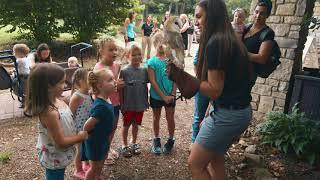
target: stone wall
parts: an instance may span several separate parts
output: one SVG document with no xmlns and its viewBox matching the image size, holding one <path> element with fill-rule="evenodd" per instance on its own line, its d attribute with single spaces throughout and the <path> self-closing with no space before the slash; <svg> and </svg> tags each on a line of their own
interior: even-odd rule
<svg viewBox="0 0 320 180">
<path fill-rule="evenodd" d="M 319 18 L 320 14 L 320 4 L 317 0 L 315 3 L 314 12 L 314 16 L 318 16 Z"/>
<path fill-rule="evenodd" d="M 266 79 L 262 78 L 258 78 L 255 85 L 252 90 L 252 94 L 253 100 L 252 99 L 253 114 L 257 121 L 261 121 L 266 113 L 272 111 L 283 111 L 285 104 L 287 91 L 288 93 L 289 82 L 291 75 L 294 60 L 296 55 L 295 50 L 298 45 L 300 25 L 306 8 L 306 0 L 273 0 L 273 6 L 272 11 L 270 16 L 267 20 L 267 24 L 275 31 L 276 39 L 281 49 L 282 55 L 281 61 L 281 65 L 278 66 L 277 70 Z M 251 15 L 255 7 L 257 1 L 253 0 L 251 6 Z M 249 19 L 252 20 L 252 15 Z"/>
</svg>

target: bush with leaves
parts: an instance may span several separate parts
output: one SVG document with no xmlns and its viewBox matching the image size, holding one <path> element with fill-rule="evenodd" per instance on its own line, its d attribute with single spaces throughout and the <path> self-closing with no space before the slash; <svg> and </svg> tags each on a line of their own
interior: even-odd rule
<svg viewBox="0 0 320 180">
<path fill-rule="evenodd" d="M 22 36 L 20 37 L 30 40 L 30 39 L 34 40 L 38 43 L 43 42 L 47 43 L 59 35 L 58 21 L 56 19 L 55 15 L 60 9 L 61 1 L 55 0 L 48 0 L 44 1 L 38 0 L 25 0 L 17 1 L 7 0 L 3 0 L 0 4 L 0 28 L 7 26 L 11 27 L 7 32 L 13 32 L 17 29 L 19 29 Z"/>
<path fill-rule="evenodd" d="M 298 111 L 298 108 L 295 106 L 290 114 L 285 114 L 281 112 L 271 112 L 267 114 L 265 121 L 257 126 L 257 130 L 262 136 L 262 144 L 270 144 L 276 146 L 281 152 L 287 153 L 293 150 L 298 157 L 306 158 L 310 164 L 314 164 L 315 162 L 319 162 L 320 158 L 320 122 L 314 121 L 306 118 L 304 114 Z"/>
<path fill-rule="evenodd" d="M 135 0 L 95 0 L 85 1 L 73 0 L 64 1 L 63 9 L 60 16 L 64 23 L 63 27 L 63 31 L 73 34 L 76 40 L 86 42 L 90 42 L 90 40 L 96 37 L 97 33 L 102 33 L 106 31 L 108 26 L 115 25 L 123 24 L 125 18 L 129 9 L 137 5 L 139 1 Z"/>
</svg>

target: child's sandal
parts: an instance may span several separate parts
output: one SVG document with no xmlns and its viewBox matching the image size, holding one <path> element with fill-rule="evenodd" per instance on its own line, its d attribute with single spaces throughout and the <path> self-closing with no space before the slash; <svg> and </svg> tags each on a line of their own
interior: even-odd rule
<svg viewBox="0 0 320 180">
<path fill-rule="evenodd" d="M 80 179 L 80 180 L 85 179 L 85 172 L 83 171 L 76 172 L 76 170 L 73 175 L 74 177 Z"/>
</svg>

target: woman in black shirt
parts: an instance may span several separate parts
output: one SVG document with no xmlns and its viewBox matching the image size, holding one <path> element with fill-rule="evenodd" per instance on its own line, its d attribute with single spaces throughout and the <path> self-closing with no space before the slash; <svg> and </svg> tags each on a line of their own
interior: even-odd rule
<svg viewBox="0 0 320 180">
<path fill-rule="evenodd" d="M 245 29 L 243 37 L 243 41 L 249 53 L 249 57 L 254 66 L 257 64 L 265 64 L 270 56 L 270 55 L 272 48 L 272 41 L 270 40 L 273 40 L 275 35 L 274 31 L 270 29 L 271 28 L 266 25 L 266 20 L 269 16 L 271 12 L 272 6 L 272 2 L 269 0 L 259 0 L 255 8 L 253 15 L 253 24 L 251 24 Z M 261 40 L 261 33 L 268 28 L 269 28 L 269 30 L 267 34 Z M 255 74 L 255 78 L 257 77 Z"/>
<path fill-rule="evenodd" d="M 230 23 L 225 4 L 223 0 L 201 0 L 196 8 L 196 20 L 197 24 L 202 31 L 199 51 L 197 71 L 197 77 L 201 80 L 200 87 L 200 92 L 210 98 L 212 107 L 208 117 L 204 119 L 204 122 L 196 138 L 195 142 L 192 146 L 189 158 L 189 164 L 191 171 L 193 180 L 207 180 L 212 179 L 221 180 L 225 178 L 224 155 L 232 143 L 234 138 L 240 135 L 248 126 L 251 119 L 252 112 L 250 104 L 251 99 L 252 77 L 252 72 L 246 49 L 236 35 Z M 211 163 L 210 170 L 214 174 L 209 174 L 207 167 Z"/>
<path fill-rule="evenodd" d="M 142 55 L 144 60 L 145 54 L 145 50 L 147 46 L 147 59 L 151 58 L 150 57 L 151 47 L 151 37 L 150 37 L 153 31 L 154 26 L 152 22 L 152 16 L 148 14 L 147 19 L 145 23 L 143 23 L 141 30 L 142 28 Z"/>
</svg>

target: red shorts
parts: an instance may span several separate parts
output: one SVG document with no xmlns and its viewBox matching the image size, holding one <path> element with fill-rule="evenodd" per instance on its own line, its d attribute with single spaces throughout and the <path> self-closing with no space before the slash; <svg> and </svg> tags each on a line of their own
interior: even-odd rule
<svg viewBox="0 0 320 180">
<path fill-rule="evenodd" d="M 143 116 L 144 111 L 143 113 L 143 111 L 139 112 L 133 111 L 127 111 L 123 113 L 123 116 L 124 126 L 128 126 L 132 124 L 133 123 L 138 124 L 136 125 L 141 125 Z"/>
</svg>

